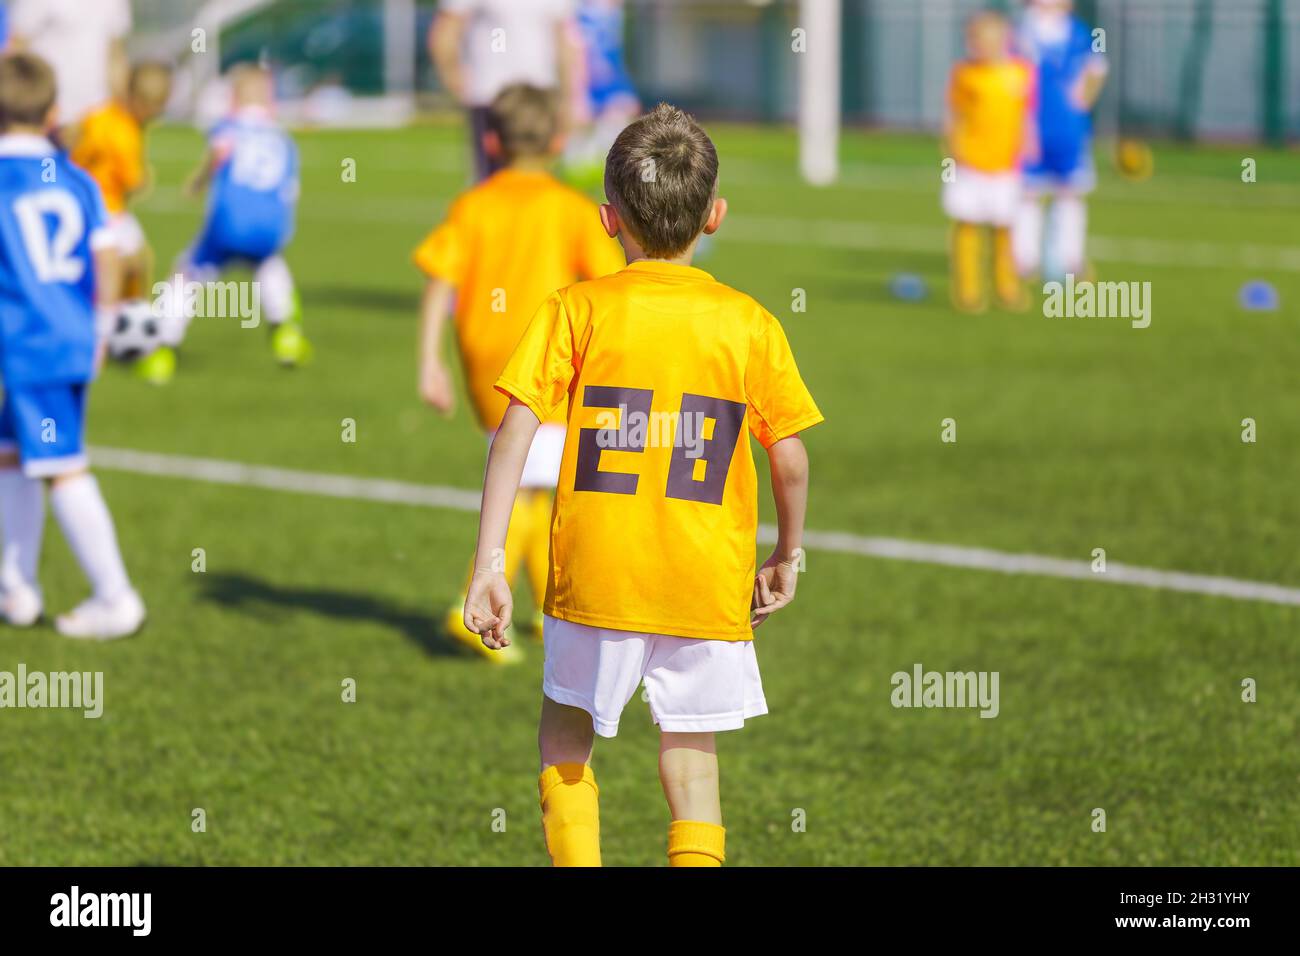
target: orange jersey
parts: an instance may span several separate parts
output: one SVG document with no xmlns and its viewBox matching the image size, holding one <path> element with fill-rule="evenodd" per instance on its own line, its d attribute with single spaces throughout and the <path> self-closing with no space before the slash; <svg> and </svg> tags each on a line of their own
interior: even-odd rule
<svg viewBox="0 0 1300 956">
<path fill-rule="evenodd" d="M 571 622 L 615 629 L 730 641 L 751 639 L 749 617 L 755 570 L 758 483 L 746 428 L 765 448 L 823 420 L 803 382 L 779 322 L 753 300 L 692 267 L 640 260 L 611 276 L 570 286 L 546 298 L 496 384 L 500 390 L 528 406 L 543 421 L 567 403 L 568 427 L 554 509 L 546 613 Z"/>
<path fill-rule="evenodd" d="M 618 271 L 625 263 L 620 246 L 604 232 L 595 203 L 544 172 L 503 169 L 454 201 L 446 221 L 429 235 L 414 253 L 414 262 L 425 274 L 457 287 L 455 322 L 460 353 L 474 410 L 484 430 L 497 428 L 509 402 L 492 387 L 537 308 L 551 292 L 583 278 L 594 278 Z M 563 421 L 564 409 L 557 409 L 553 421 Z"/>
<path fill-rule="evenodd" d="M 949 106 L 951 113 L 951 147 L 958 164 L 989 173 L 1012 172 L 1019 168 L 1024 145 L 1027 120 L 1034 102 L 1034 73 L 1029 64 L 1020 60 L 1013 59 L 995 63 L 961 62 L 952 71 L 949 90 Z"/>
<path fill-rule="evenodd" d="M 143 131 L 134 116 L 123 105 L 113 101 L 88 114 L 82 122 L 70 158 L 87 172 L 99 184 L 108 212 L 115 214 L 125 211 L 129 194 L 139 189 L 145 180 Z"/>
</svg>

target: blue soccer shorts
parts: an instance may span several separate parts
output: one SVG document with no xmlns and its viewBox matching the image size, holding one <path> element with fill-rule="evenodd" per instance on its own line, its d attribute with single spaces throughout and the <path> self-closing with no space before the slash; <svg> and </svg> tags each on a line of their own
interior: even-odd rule
<svg viewBox="0 0 1300 956">
<path fill-rule="evenodd" d="M 31 478 L 47 478 L 83 470 L 88 464 L 84 441 L 86 400 L 89 387 L 84 383 L 64 383 L 51 385 L 31 385 L 6 388 L 0 412 L 0 451 L 17 452 L 23 474 Z"/>
</svg>

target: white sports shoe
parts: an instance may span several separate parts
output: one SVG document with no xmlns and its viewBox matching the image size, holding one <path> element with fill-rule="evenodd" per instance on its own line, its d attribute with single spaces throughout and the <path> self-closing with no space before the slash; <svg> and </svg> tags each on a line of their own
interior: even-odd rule
<svg viewBox="0 0 1300 956">
<path fill-rule="evenodd" d="M 110 640 L 129 636 L 139 630 L 145 620 L 145 608 L 138 594 L 133 590 L 127 590 L 109 602 L 95 598 L 86 600 L 67 613 L 57 617 L 55 623 L 56 630 L 65 637 L 95 640 Z"/>
<path fill-rule="evenodd" d="M 30 627 L 38 621 L 43 611 L 43 603 L 40 593 L 31 587 L 20 585 L 13 588 L 6 589 L 0 599 L 0 617 L 15 627 Z"/>
</svg>

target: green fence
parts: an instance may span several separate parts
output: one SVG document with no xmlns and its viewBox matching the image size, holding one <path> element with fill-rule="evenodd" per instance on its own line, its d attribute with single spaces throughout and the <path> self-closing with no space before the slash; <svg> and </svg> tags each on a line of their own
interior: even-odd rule
<svg viewBox="0 0 1300 956">
<path fill-rule="evenodd" d="M 1077 0 L 1078 13 L 1103 31 L 1113 72 L 1098 108 L 1098 124 L 1103 131 L 1127 130 L 1153 136 L 1286 140 L 1300 139 L 1300 0 Z M 798 24 L 797 0 L 627 0 L 627 58 L 645 100 L 667 99 L 707 114 L 768 121 L 791 120 L 796 103 L 795 66 L 789 35 Z M 973 11 L 992 6 L 1015 13 L 1019 0 L 843 0 L 843 110 L 845 123 L 931 130 L 939 124 L 948 69 L 961 52 L 962 23 Z M 223 61 L 266 56 L 282 67 L 289 94 L 330 79 L 362 94 L 383 88 L 381 0 L 280 0 L 228 27 L 221 40 Z M 417 33 L 407 39 L 418 59 L 419 88 L 433 91 L 437 85 L 422 41 L 437 4 L 422 0 Z M 185 21 L 196 0 L 136 0 L 137 21 Z"/>
</svg>

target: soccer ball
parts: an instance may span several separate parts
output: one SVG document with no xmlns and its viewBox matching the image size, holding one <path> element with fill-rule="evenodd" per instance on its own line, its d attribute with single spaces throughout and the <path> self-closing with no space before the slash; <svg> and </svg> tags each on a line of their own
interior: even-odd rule
<svg viewBox="0 0 1300 956">
<path fill-rule="evenodd" d="M 161 343 L 162 320 L 155 315 L 149 302 L 142 300 L 133 300 L 121 303 L 113 327 L 108 336 L 108 351 L 113 358 L 120 361 L 135 361 L 153 352 Z"/>
</svg>

